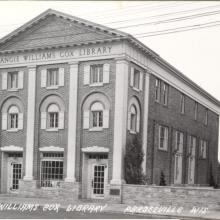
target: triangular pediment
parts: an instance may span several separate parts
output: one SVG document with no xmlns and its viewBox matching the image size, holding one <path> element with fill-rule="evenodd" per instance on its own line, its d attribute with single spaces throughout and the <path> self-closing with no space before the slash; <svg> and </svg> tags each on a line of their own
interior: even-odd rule
<svg viewBox="0 0 220 220">
<path fill-rule="evenodd" d="M 0 51 L 14 51 L 32 49 L 38 48 L 53 47 L 65 45 L 75 45 L 84 44 L 96 41 L 108 40 L 118 38 L 122 38 L 126 36 L 121 32 L 115 31 L 106 27 L 95 24 L 85 20 L 57 12 L 58 11 L 49 10 L 48 11 L 29 22 L 13 32 L 4 38 L 0 42 Z"/>
</svg>

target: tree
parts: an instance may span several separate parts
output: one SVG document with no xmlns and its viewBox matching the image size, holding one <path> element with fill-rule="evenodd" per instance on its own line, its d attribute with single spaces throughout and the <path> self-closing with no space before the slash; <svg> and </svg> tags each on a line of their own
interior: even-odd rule
<svg viewBox="0 0 220 220">
<path fill-rule="evenodd" d="M 145 179 L 146 179 L 145 175 L 143 175 L 142 164 L 144 155 L 142 149 L 142 145 L 140 141 L 141 140 L 140 136 L 136 135 L 135 136 L 129 139 L 128 140 L 126 147 L 126 152 L 124 161 L 125 173 L 125 179 L 126 183 L 131 184 L 144 184 L 146 183 Z"/>
</svg>

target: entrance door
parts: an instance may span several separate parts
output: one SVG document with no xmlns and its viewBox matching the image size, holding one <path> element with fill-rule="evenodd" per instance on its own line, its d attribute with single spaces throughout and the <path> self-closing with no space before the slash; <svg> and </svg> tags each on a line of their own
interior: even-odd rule
<svg viewBox="0 0 220 220">
<path fill-rule="evenodd" d="M 19 186 L 19 181 L 22 177 L 22 160 L 23 159 L 19 158 L 15 160 L 11 158 L 10 158 L 8 162 L 8 191 L 12 191 L 11 192 L 18 190 Z"/>
<path fill-rule="evenodd" d="M 105 175 L 106 165 L 104 164 L 100 165 L 96 164 L 93 165 L 93 169 L 92 174 L 93 174 L 92 183 L 92 192 L 91 197 L 94 198 L 100 198 L 104 197 L 105 182 L 105 178 L 106 174 Z"/>
<path fill-rule="evenodd" d="M 182 165 L 183 149 L 183 133 L 177 131 L 176 134 L 176 141 L 175 150 L 176 150 L 174 158 L 174 184 L 181 184 L 182 182 Z"/>
<path fill-rule="evenodd" d="M 108 181 L 108 155 L 102 154 L 92 154 L 88 156 L 88 158 L 87 169 L 84 169 L 84 171 L 87 177 L 87 184 L 85 185 L 87 193 L 86 197 L 88 198 L 97 199 L 103 199 L 105 195 L 105 191 L 106 185 Z"/>
<path fill-rule="evenodd" d="M 194 184 L 195 168 L 195 156 L 196 142 L 196 138 L 191 136 L 190 139 L 189 151 L 188 162 L 188 184 Z"/>
</svg>

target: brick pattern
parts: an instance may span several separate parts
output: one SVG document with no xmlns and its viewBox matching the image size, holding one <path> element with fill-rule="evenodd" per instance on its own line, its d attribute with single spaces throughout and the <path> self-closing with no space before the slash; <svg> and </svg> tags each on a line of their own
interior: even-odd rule
<svg viewBox="0 0 220 220">
<path fill-rule="evenodd" d="M 194 100 L 187 96 L 185 96 L 185 114 L 180 114 L 180 92 L 171 86 L 169 86 L 168 94 L 168 105 L 166 106 L 155 101 L 155 78 L 152 74 L 150 77 L 149 112 L 148 139 L 147 166 L 147 175 L 150 183 L 159 184 L 159 178 L 161 169 L 164 172 L 167 184 L 173 184 L 174 158 L 173 152 L 174 144 L 174 132 L 178 130 L 184 133 L 183 172 L 183 183 L 187 183 L 187 165 L 186 150 L 188 138 L 189 135 L 194 135 L 197 139 L 196 149 L 195 182 L 197 184 L 206 185 L 209 183 L 210 167 L 212 162 L 213 174 L 217 182 L 217 159 L 218 137 L 218 124 L 219 120 L 218 115 L 209 110 L 208 113 L 208 125 L 204 125 L 205 112 L 206 108 L 200 104 L 198 104 L 198 119 L 194 120 Z M 164 152 L 158 149 L 158 124 L 166 125 L 169 129 L 169 134 L 168 151 Z M 205 160 L 198 157 L 199 149 L 199 143 L 201 139 L 208 140 L 208 156 Z"/>
<path fill-rule="evenodd" d="M 22 195 L 22 197 L 32 197 L 43 198 L 60 199 L 71 202 L 72 201 L 76 201 L 79 197 L 79 193 L 78 195 L 79 189 L 79 183 L 72 183 L 64 182 L 60 182 L 60 187 L 54 188 L 45 188 L 47 189 L 37 187 L 37 181 L 28 181 L 20 180 L 19 183 L 20 188 L 18 192 L 19 195 Z"/>
<path fill-rule="evenodd" d="M 73 22 L 51 15 L 46 18 L 38 23 L 33 26 L 35 27 L 30 28 L 12 39 L 14 43 L 10 42 L 12 41 L 7 42 L 0 47 L 0 50 L 13 50 L 31 48 L 36 47 L 49 46 L 61 44 L 76 43 L 76 44 L 82 42 L 95 40 L 108 39 L 115 37 L 109 34 L 99 31 L 99 33 L 91 28 L 86 27 L 83 25 Z"/>
<path fill-rule="evenodd" d="M 193 208 L 194 206 L 199 207 L 207 207 L 211 210 L 219 209 L 220 203 L 219 199 L 220 197 L 220 190 L 218 189 L 205 188 L 193 187 L 166 187 L 156 186 L 138 185 L 140 186 L 135 185 L 131 185 L 125 184 L 122 188 L 122 192 L 123 203 L 135 206 L 167 206 L 165 207 L 171 206 L 189 208 Z"/>
<path fill-rule="evenodd" d="M 65 149 L 67 148 L 68 116 L 68 112 L 69 84 L 69 65 L 67 64 L 55 64 L 53 65 L 49 65 L 39 66 L 37 67 L 36 88 L 36 94 L 35 117 L 35 137 L 34 160 L 34 177 L 37 179 L 41 178 L 40 177 L 40 163 L 39 152 L 38 148 L 40 147 L 49 146 L 53 145 L 54 146 L 64 147 L 64 152 L 66 153 Z M 63 129 L 56 131 L 50 131 L 42 130 L 40 127 L 40 108 L 43 101 L 50 95 L 56 95 L 60 97 L 63 101 L 64 103 L 65 112 L 64 110 L 65 116 L 64 125 L 64 129 Z M 41 70 L 47 68 L 57 68 L 59 67 L 63 67 L 65 71 L 64 78 L 65 79 L 64 86 L 62 86 L 57 89 L 53 90 L 45 88 L 41 88 Z M 66 175 L 66 169 L 64 169 L 64 179 Z M 66 167 L 66 160 L 64 160 L 64 167 Z M 63 157 L 66 157 L 65 153 Z"/>
<path fill-rule="evenodd" d="M 77 181 L 81 181 L 81 175 L 82 159 L 81 161 L 82 155 L 81 148 L 91 146 L 97 146 L 106 147 L 110 149 L 108 156 L 108 172 L 109 180 L 111 179 L 112 173 L 113 139 L 114 117 L 114 106 L 115 100 L 114 96 L 115 90 L 115 68 L 116 68 L 114 60 L 104 60 L 100 61 L 83 62 L 79 64 L 78 87 L 77 113 L 77 140 L 76 147 L 77 145 L 76 154 L 76 177 Z M 109 128 L 102 131 L 90 131 L 86 129 L 83 129 L 82 124 L 83 126 L 82 107 L 83 103 L 89 95 L 96 92 L 97 93 L 104 94 L 108 99 L 110 103 L 109 122 Z M 110 65 L 110 79 L 108 84 L 104 84 L 103 86 L 91 87 L 88 85 L 84 85 L 83 78 L 84 80 L 84 66 L 92 64 L 103 64 L 108 62 Z"/>
</svg>

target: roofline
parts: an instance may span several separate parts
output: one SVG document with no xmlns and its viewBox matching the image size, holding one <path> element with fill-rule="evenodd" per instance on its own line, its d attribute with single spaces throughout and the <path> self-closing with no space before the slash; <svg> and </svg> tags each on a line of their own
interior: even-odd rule
<svg viewBox="0 0 220 220">
<path fill-rule="evenodd" d="M 63 18 L 69 20 L 75 21 L 83 25 L 93 28 L 101 30 L 105 32 L 112 33 L 113 37 L 107 40 L 106 39 L 98 41 L 90 41 L 82 43 L 74 44 L 71 46 L 77 46 L 85 44 L 102 42 L 126 39 L 150 56 L 156 61 L 173 72 L 175 74 L 182 80 L 198 92 L 207 98 L 219 107 L 220 107 L 220 101 L 215 98 L 210 94 L 203 89 L 169 63 L 162 58 L 155 52 L 131 35 L 127 33 L 114 29 L 83 19 L 70 15 L 65 13 L 50 9 L 48 9 L 39 15 L 7 35 L 0 40 L 0 45 L 9 40 L 13 37 L 18 35 L 19 33 L 24 31 L 40 21 L 46 17 L 50 15 L 55 15 Z M 66 45 L 66 44 L 62 45 L 58 44 L 60 45 L 49 46 L 37 48 L 29 48 L 24 50 L 8 51 L 0 51 L 0 53 L 8 53 L 34 50 L 54 48 L 67 47 L 71 44 Z"/>
</svg>

